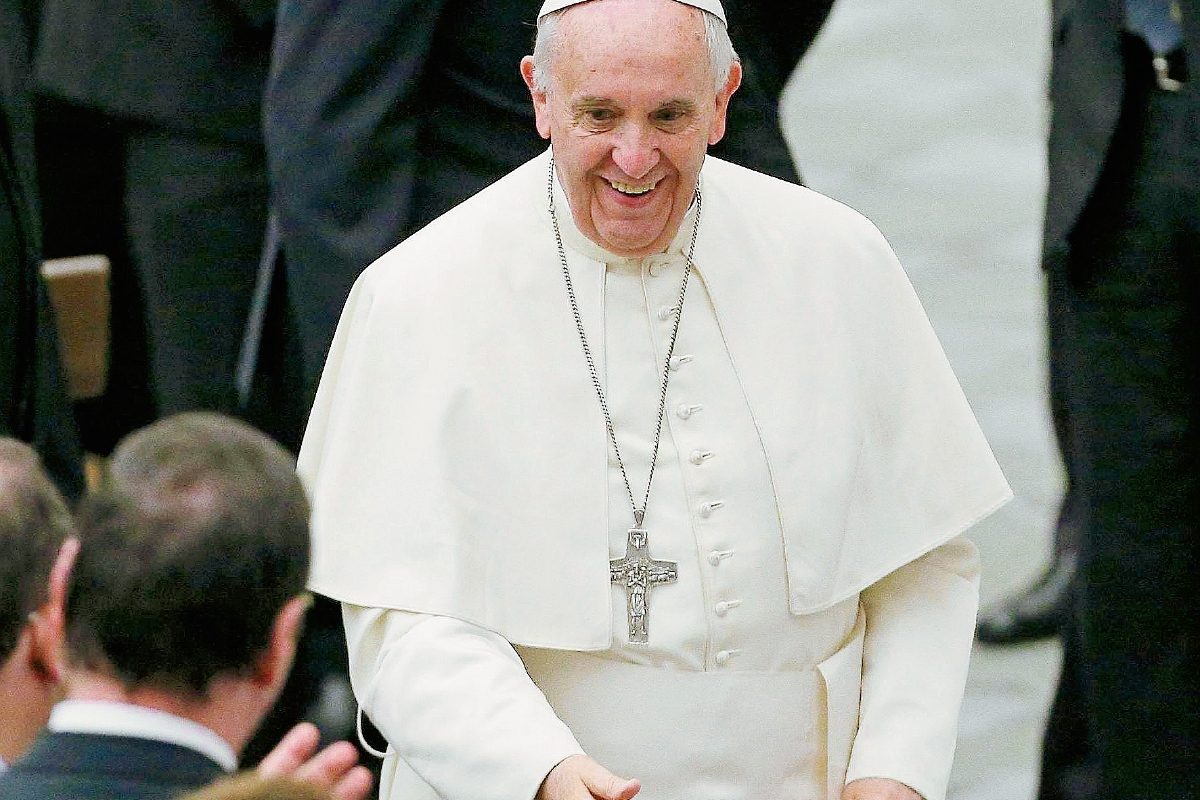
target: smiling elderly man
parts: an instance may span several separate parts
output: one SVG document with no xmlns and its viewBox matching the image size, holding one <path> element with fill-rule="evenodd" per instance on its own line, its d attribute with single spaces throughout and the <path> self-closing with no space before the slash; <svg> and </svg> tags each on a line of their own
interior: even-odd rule
<svg viewBox="0 0 1200 800">
<path fill-rule="evenodd" d="M 391 746 L 382 789 L 384 798 L 541 798 L 815 800 L 945 797 L 977 603 L 978 554 L 962 533 L 1011 494 L 903 272 L 879 231 L 855 212 L 811 191 L 705 156 L 719 138 L 740 72 L 717 0 L 552 0 L 541 10 L 535 53 L 520 64 L 549 150 L 407 239 L 364 272 L 347 302 L 298 462 L 314 500 L 314 588 L 343 602 L 356 694 Z"/>
</svg>

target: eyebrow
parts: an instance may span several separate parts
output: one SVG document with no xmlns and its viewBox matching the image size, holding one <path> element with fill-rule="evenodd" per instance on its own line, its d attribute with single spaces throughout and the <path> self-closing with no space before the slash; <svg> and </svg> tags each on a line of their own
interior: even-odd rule
<svg viewBox="0 0 1200 800">
<path fill-rule="evenodd" d="M 598 96 L 583 96 L 571 104 L 572 110 L 578 113 L 597 108 L 606 108 L 615 105 L 611 99 Z M 654 111 L 665 110 L 673 110 L 688 113 L 694 112 L 697 106 L 693 101 L 686 99 L 674 99 L 665 101 L 658 106 Z"/>
<path fill-rule="evenodd" d="M 693 101 L 684 99 L 676 99 L 667 101 L 659 105 L 656 111 L 663 110 L 670 110 L 687 114 L 695 113 L 696 105 Z"/>
<path fill-rule="evenodd" d="M 598 96 L 586 96 L 576 100 L 571 104 L 571 108 L 576 111 L 584 111 L 595 108 L 608 107 L 613 105 L 612 101 Z"/>
</svg>

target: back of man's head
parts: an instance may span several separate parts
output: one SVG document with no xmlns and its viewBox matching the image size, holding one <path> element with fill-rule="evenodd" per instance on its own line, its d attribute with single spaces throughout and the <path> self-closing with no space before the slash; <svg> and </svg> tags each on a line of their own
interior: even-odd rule
<svg viewBox="0 0 1200 800">
<path fill-rule="evenodd" d="M 278 444 L 244 423 L 214 413 L 186 413 L 167 418 L 127 437 L 114 452 L 106 485 L 82 503 L 76 519 L 82 545 L 74 570 L 67 606 L 67 652 L 72 666 L 99 673 L 130 687 L 164 690 L 203 699 L 215 677 L 249 676 L 271 640 L 273 623 L 285 604 L 303 591 L 309 564 L 308 504 L 291 456 Z"/>
<path fill-rule="evenodd" d="M 48 576 L 59 549 L 72 532 L 72 519 L 63 499 L 45 472 L 37 455 L 29 446 L 15 439 L 4 437 L 0 439 L 0 664 L 12 655 L 28 617 L 46 601 Z"/>
</svg>

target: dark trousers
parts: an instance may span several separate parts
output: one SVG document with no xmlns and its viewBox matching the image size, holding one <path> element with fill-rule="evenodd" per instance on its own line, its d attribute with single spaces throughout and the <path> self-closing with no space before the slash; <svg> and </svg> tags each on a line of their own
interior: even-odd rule
<svg viewBox="0 0 1200 800">
<path fill-rule="evenodd" d="M 1067 327 L 1069 322 L 1067 308 L 1069 288 L 1053 275 L 1047 275 L 1047 317 L 1050 408 L 1056 439 L 1066 478 L 1065 490 L 1060 503 L 1054 531 L 1054 557 L 1056 561 L 1077 558 L 1086 514 L 1085 506 L 1077 475 L 1079 456 L 1071 425 L 1068 381 L 1069 377 L 1068 363 L 1070 343 Z"/>
<path fill-rule="evenodd" d="M 121 137 L 115 125 L 104 123 L 96 114 L 49 101 L 37 107 L 37 155 L 42 206 L 43 246 L 47 259 L 101 253 L 110 259 L 110 330 L 107 390 L 101 397 L 75 403 L 75 412 L 83 447 L 90 452 L 107 455 L 123 435 L 155 418 L 151 394 L 143 295 L 125 233 L 124 184 Z"/>
<path fill-rule="evenodd" d="M 46 250 L 48 257 L 101 253 L 110 257 L 112 310 L 109 387 L 105 397 L 80 404 L 77 413 L 85 443 L 90 451 L 106 454 L 122 435 L 158 416 L 186 410 L 236 411 L 235 368 L 255 282 L 266 221 L 267 193 L 264 156 L 260 144 L 209 140 L 123 120 L 64 103 L 48 101 L 39 106 L 38 140 Z"/>
<path fill-rule="evenodd" d="M 1200 662 L 1197 658 L 1197 526 L 1200 515 L 1200 244 L 1200 105 L 1197 91 L 1173 93 L 1156 88 L 1144 46 L 1129 44 L 1127 97 L 1102 175 L 1071 236 L 1069 258 L 1050 267 L 1055 290 L 1062 292 L 1066 348 L 1068 418 L 1086 516 L 1075 611 L 1065 642 L 1064 670 L 1047 733 L 1040 800 L 1092 797 L 1101 800 L 1178 800 L 1200 797 Z"/>
</svg>

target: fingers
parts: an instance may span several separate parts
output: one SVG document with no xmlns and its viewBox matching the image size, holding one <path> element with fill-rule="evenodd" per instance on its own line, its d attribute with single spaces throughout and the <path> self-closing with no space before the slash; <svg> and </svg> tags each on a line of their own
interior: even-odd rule
<svg viewBox="0 0 1200 800">
<path fill-rule="evenodd" d="M 568 757 L 553 768 L 546 778 L 538 794 L 538 800 L 631 800 L 640 790 L 640 781 L 621 778 L 613 774 L 589 757 L 581 754 Z"/>
<path fill-rule="evenodd" d="M 640 782 L 635 779 L 626 779 L 618 777 L 589 758 L 590 763 L 586 766 L 581 775 L 584 784 L 593 797 L 603 800 L 631 800 L 640 790 Z"/>
<path fill-rule="evenodd" d="M 373 788 L 373 776 L 366 767 L 357 766 L 358 752 L 354 746 L 344 741 L 335 742 L 318 752 L 319 732 L 315 725 L 303 721 L 290 730 L 279 743 L 260 763 L 258 770 L 260 774 L 270 777 L 290 777 L 330 791 L 335 800 L 363 800 Z"/>
<path fill-rule="evenodd" d="M 334 800 L 365 800 L 373 788 L 374 779 L 370 770 L 364 766 L 354 766 L 333 788 L 332 793 Z"/>
<path fill-rule="evenodd" d="M 297 779 L 330 790 L 349 773 L 357 765 L 358 755 L 357 750 L 349 742 L 339 741 L 329 745 L 299 767 L 292 776 Z"/>
<path fill-rule="evenodd" d="M 316 751 L 319 745 L 319 732 L 316 726 L 308 722 L 302 722 L 293 727 L 270 752 L 260 762 L 258 770 L 261 774 L 271 777 L 284 776 L 292 776 Z"/>
</svg>

